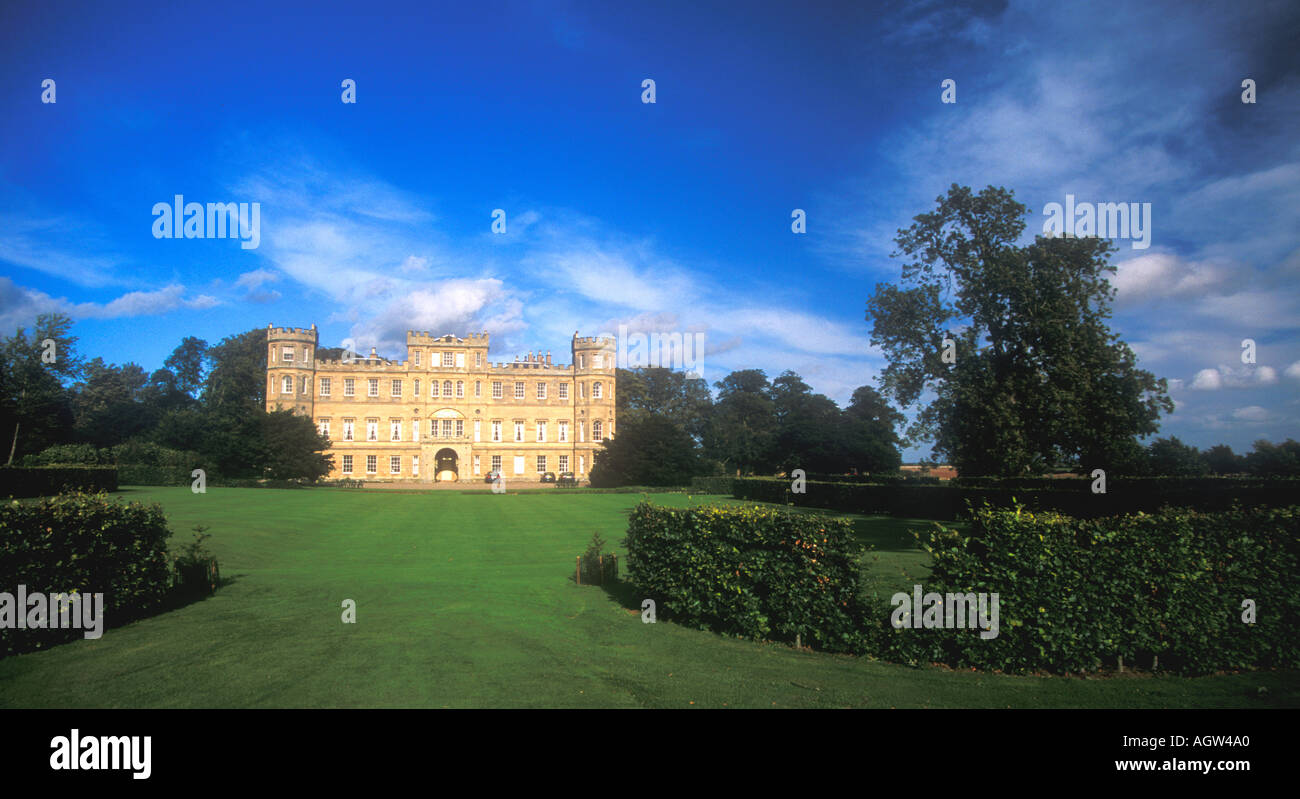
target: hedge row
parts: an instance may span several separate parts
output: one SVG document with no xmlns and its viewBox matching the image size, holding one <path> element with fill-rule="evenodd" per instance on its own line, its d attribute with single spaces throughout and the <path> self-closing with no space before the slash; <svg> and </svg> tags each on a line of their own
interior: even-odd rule
<svg viewBox="0 0 1300 799">
<path fill-rule="evenodd" d="M 116 468 L 103 466 L 51 466 L 47 467 L 0 467 L 0 497 L 31 497 L 57 494 L 61 492 L 82 489 L 93 492 L 104 491 L 117 491 L 118 475 Z"/>
<path fill-rule="evenodd" d="M 1088 520 L 1017 510 L 978 509 L 964 534 L 939 527 L 920 539 L 935 561 L 924 592 L 999 594 L 998 636 L 986 640 L 970 629 L 894 629 L 888 620 L 895 606 L 878 609 L 875 653 L 882 658 L 907 662 L 943 662 L 955 667 L 1016 671 L 1082 672 L 1122 664 L 1198 675 L 1233 668 L 1296 668 L 1300 662 L 1300 506 L 1207 514 L 1174 508 L 1155 514 Z M 1254 600 L 1258 616 L 1253 625 L 1243 621 L 1243 600 Z"/>
<path fill-rule="evenodd" d="M 1208 491 L 1212 492 L 1235 491 L 1245 488 L 1273 488 L 1282 490 L 1289 486 L 1300 491 L 1300 480 L 1282 477 L 1179 477 L 1173 476 L 1151 477 L 1130 477 L 1109 475 L 1108 480 L 1108 490 L 1113 485 L 1129 490 L 1164 492 L 1175 491 Z M 1093 482 L 1091 477 L 1049 477 L 1027 478 L 959 477 L 952 480 L 950 484 L 957 487 L 978 488 L 995 488 L 1015 490 L 1038 489 L 1063 490 L 1090 493 Z"/>
<path fill-rule="evenodd" d="M 1108 482 L 1106 494 L 1092 494 L 1090 487 L 1085 491 L 1070 488 L 1044 489 L 977 488 L 957 486 L 904 485 L 869 485 L 807 481 L 804 493 L 791 493 L 791 480 L 766 478 L 734 478 L 732 495 L 739 499 L 797 505 L 868 514 L 890 514 L 903 517 L 951 520 L 964 516 L 968 507 L 987 505 L 1004 508 L 1019 503 L 1035 511 L 1055 511 L 1086 519 L 1142 512 L 1150 513 L 1170 504 L 1202 511 L 1226 511 L 1235 505 L 1279 507 L 1294 503 L 1300 492 L 1300 480 L 1220 481 L 1212 488 L 1195 480 L 1187 484 L 1175 479 L 1170 482 L 1117 480 Z"/>
<path fill-rule="evenodd" d="M 725 476 L 697 476 L 691 478 L 691 491 L 695 493 L 732 495 L 735 477 Z"/>
<path fill-rule="evenodd" d="M 796 637 L 821 650 L 844 652 L 860 651 L 864 642 L 861 623 L 865 610 L 860 597 L 859 551 L 847 520 L 761 508 L 704 506 L 679 509 L 658 506 L 642 501 L 631 512 L 626 545 L 628 578 L 639 590 L 638 597 L 655 601 L 657 615 L 681 624 L 752 638 L 794 642 Z"/>
<path fill-rule="evenodd" d="M 28 594 L 76 593 L 87 596 L 103 593 L 103 618 L 114 626 L 158 607 L 164 601 L 171 579 L 166 540 L 170 535 L 161 506 L 115 502 L 104 495 L 78 492 L 49 497 L 33 503 L 0 502 L 0 591 L 16 596 L 20 584 Z M 54 645 L 84 635 L 83 629 L 18 629 L 0 624 L 0 656 Z"/>
</svg>

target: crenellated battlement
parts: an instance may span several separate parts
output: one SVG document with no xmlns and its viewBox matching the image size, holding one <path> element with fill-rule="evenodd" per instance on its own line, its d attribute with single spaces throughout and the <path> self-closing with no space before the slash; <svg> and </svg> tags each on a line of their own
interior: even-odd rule
<svg viewBox="0 0 1300 799">
<path fill-rule="evenodd" d="M 580 337 L 575 333 L 573 340 L 573 349 L 599 349 L 612 348 L 618 346 L 615 337 L 609 336 Z"/>
<path fill-rule="evenodd" d="M 267 331 L 269 341 L 293 341 L 306 343 L 317 344 L 319 335 L 316 327 L 313 323 L 310 328 L 278 328 L 268 324 Z"/>
<path fill-rule="evenodd" d="M 485 347 L 490 345 L 490 336 L 487 332 L 477 333 L 471 333 L 464 337 L 458 337 L 452 334 L 436 335 L 426 331 L 407 331 L 407 346 L 414 345 L 428 346 L 433 345 L 443 345 Z"/>
</svg>

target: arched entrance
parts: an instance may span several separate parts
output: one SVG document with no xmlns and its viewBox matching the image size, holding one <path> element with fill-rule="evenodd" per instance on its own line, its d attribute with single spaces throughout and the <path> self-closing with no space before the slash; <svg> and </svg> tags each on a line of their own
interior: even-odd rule
<svg viewBox="0 0 1300 799">
<path fill-rule="evenodd" d="M 458 481 L 458 460 L 456 452 L 450 448 L 443 448 L 435 454 L 435 481 Z"/>
</svg>

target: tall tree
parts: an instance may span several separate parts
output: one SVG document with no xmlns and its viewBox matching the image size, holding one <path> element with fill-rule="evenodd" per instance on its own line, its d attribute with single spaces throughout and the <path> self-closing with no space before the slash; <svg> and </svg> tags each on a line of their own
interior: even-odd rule
<svg viewBox="0 0 1300 799">
<path fill-rule="evenodd" d="M 772 450 L 772 469 L 789 473 L 792 469 L 802 469 L 806 472 L 840 472 L 846 467 L 841 413 L 837 405 L 826 396 L 814 393 L 798 374 L 788 370 L 772 381 L 770 393 L 776 424 Z"/>
<path fill-rule="evenodd" d="M 194 398 L 198 390 L 202 387 L 204 379 L 204 362 L 208 347 L 206 341 L 187 335 L 164 362 L 164 366 L 174 377 L 174 386 L 176 390 Z"/>
<path fill-rule="evenodd" d="M 1155 439 L 1147 448 L 1151 474 L 1158 476 L 1201 476 L 1209 473 L 1210 469 L 1203 455 L 1193 446 L 1185 444 L 1176 437 Z"/>
<path fill-rule="evenodd" d="M 843 444 L 845 451 L 845 468 L 867 473 L 885 473 L 898 471 L 901 464 L 900 440 L 897 428 L 905 422 L 905 417 L 891 406 L 877 390 L 870 386 L 862 386 L 854 390 L 849 406 L 843 411 Z"/>
<path fill-rule="evenodd" d="M 206 356 L 210 365 L 203 394 L 203 400 L 207 409 L 225 415 L 264 411 L 267 388 L 266 376 L 267 338 L 266 328 L 257 328 L 241 334 L 226 337 L 219 343 L 207 349 Z"/>
<path fill-rule="evenodd" d="M 148 378 L 142 368 L 133 363 L 120 366 L 105 363 L 97 356 L 82 369 L 82 380 L 76 385 L 73 404 L 77 440 L 99 447 L 111 447 L 147 430 L 156 419 L 149 418 L 150 414 L 145 412 L 143 396 Z"/>
<path fill-rule="evenodd" d="M 920 405 L 917 421 L 907 432 L 913 440 L 930 441 L 964 473 L 1014 475 L 1042 471 L 1064 461 L 1085 466 L 1109 466 L 1123 459 L 1133 437 L 1155 433 L 1160 411 L 1173 411 L 1164 380 L 1136 368 L 1136 356 L 1106 325 L 1115 291 L 1108 283 L 1110 242 L 1099 238 L 1037 237 L 1031 245 L 1017 246 L 1027 211 L 1007 189 L 989 187 L 977 194 L 954 184 L 934 212 L 918 215 L 911 227 L 899 231 L 897 257 L 904 257 L 901 285 L 879 284 L 867 304 L 873 343 L 885 349 L 889 363 L 881 379 L 884 392 L 902 406 Z M 921 404 L 925 392 L 934 392 L 934 401 Z"/>
<path fill-rule="evenodd" d="M 702 379 L 689 379 L 684 372 L 661 367 L 644 367 L 630 370 L 619 368 L 616 377 L 619 389 L 615 398 L 620 421 L 642 413 L 656 413 L 676 422 L 691 436 L 699 441 L 703 438 L 707 425 L 712 402 L 707 385 Z"/>
<path fill-rule="evenodd" d="M 757 469 L 770 472 L 772 447 L 777 430 L 777 420 L 767 377 L 762 370 L 749 369 L 734 372 L 715 384 L 719 392 L 705 437 L 706 452 L 726 468 L 742 474 L 751 473 Z"/>
<path fill-rule="evenodd" d="M 31 336 L 22 327 L 11 337 L 0 343 L 0 429 L 5 434 L 6 462 L 11 463 L 27 454 L 39 452 L 49 446 L 70 440 L 73 426 L 70 393 L 66 387 L 80 372 L 81 362 L 75 351 L 76 337 L 69 334 L 73 321 L 63 314 L 43 314 L 38 317 Z"/>
<path fill-rule="evenodd" d="M 606 440 L 596 452 L 590 478 L 594 487 L 609 487 L 625 485 L 668 486 L 689 484 L 692 477 L 702 473 L 702 466 L 694 442 L 683 428 L 664 415 L 650 412 L 641 412 L 628 419 L 620 420 L 617 436 Z"/>
</svg>

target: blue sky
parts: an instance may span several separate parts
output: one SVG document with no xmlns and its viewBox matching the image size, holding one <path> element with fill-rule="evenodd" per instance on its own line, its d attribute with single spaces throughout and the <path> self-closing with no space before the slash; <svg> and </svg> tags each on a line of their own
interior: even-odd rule
<svg viewBox="0 0 1300 799">
<path fill-rule="evenodd" d="M 885 363 L 870 343 L 863 305 L 877 282 L 897 279 L 892 237 L 951 184 L 1007 186 L 1032 210 L 1026 236 L 1041 232 L 1043 206 L 1073 193 L 1080 201 L 1152 203 L 1151 247 L 1141 251 L 1120 240 L 1114 326 L 1138 353 L 1141 366 L 1170 379 L 1177 408 L 1160 430 L 1200 446 L 1300 436 L 1300 58 L 1300 12 L 1294 3 L 1043 3 L 824 5 L 687 3 L 293 4 L 51 3 L 6 5 L 0 23 L 0 327 L 7 333 L 51 309 L 71 314 L 82 353 L 155 369 L 185 334 L 213 341 L 256 326 L 319 326 L 324 346 L 350 339 L 399 357 L 406 329 L 492 333 L 495 360 L 544 349 L 566 361 L 569 336 L 632 329 L 706 333 L 705 377 L 714 382 L 735 368 L 796 369 L 816 390 L 844 403 L 855 386 L 872 383 Z M 244 250 L 232 239 L 154 239 L 152 207 L 178 194 L 197 202 L 260 202 L 260 246 Z M 1257 363 L 1241 364 L 1241 339 L 1257 341 Z M 792 209 L 807 211 L 807 234 L 790 232 Z M 942 80 L 956 80 L 957 103 L 940 103 Z M 1257 103 L 1241 103 L 1243 79 L 1257 81 Z M 343 79 L 356 80 L 357 103 L 341 103 Z M 491 233 L 494 208 L 506 210 L 506 235 Z M 641 103 L 644 78 L 656 80 L 656 104 Z M 40 102 L 44 79 L 56 80 L 56 103 Z"/>
</svg>

